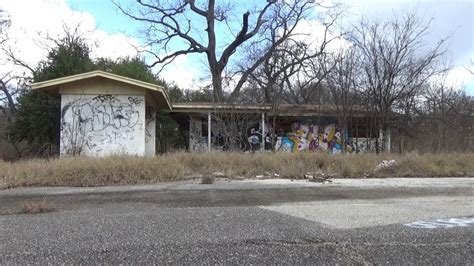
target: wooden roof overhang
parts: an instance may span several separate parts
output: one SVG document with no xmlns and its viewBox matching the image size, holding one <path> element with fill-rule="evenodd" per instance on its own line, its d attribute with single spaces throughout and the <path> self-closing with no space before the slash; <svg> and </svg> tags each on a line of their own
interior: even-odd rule
<svg viewBox="0 0 474 266">
<path fill-rule="evenodd" d="M 172 106 L 168 95 L 165 89 L 158 85 L 141 81 L 102 71 L 94 71 L 90 72 L 64 77 L 31 84 L 33 90 L 42 92 L 52 96 L 58 96 L 61 94 L 65 94 L 69 91 L 81 92 L 81 90 L 88 94 L 92 93 L 99 94 L 116 94 L 113 84 L 119 84 L 123 87 L 126 87 L 129 92 L 143 93 L 151 104 L 157 108 L 165 110 L 171 110 Z M 108 82 L 113 85 L 102 88 L 96 85 Z M 92 87 L 95 86 L 95 90 L 85 90 L 89 87 Z"/>
<path fill-rule="evenodd" d="M 173 108 L 168 112 L 173 113 L 202 114 L 210 112 L 237 113 L 264 113 L 269 114 L 273 112 L 271 106 L 262 104 L 262 105 L 231 104 L 206 102 L 178 102 L 172 104 Z M 332 116 L 337 116 L 339 112 L 334 105 L 312 105 L 282 104 L 278 107 L 277 116 L 280 117 L 309 117 Z M 353 108 L 350 116 L 355 117 L 367 117 L 367 112 L 358 106 Z"/>
</svg>

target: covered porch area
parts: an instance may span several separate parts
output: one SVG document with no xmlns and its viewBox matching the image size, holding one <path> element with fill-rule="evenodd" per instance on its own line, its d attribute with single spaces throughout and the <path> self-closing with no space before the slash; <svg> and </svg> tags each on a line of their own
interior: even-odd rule
<svg viewBox="0 0 474 266">
<path fill-rule="evenodd" d="M 243 105 L 185 102 L 187 103 L 174 103 L 173 108 L 169 113 L 178 123 L 180 128 L 187 131 L 188 141 L 187 149 L 192 152 L 219 150 L 230 151 L 237 150 L 247 152 L 261 152 L 274 150 L 278 152 L 323 152 L 334 154 L 345 152 L 352 153 L 375 152 L 379 133 L 374 128 L 372 120 L 365 110 L 355 109 L 347 119 L 347 127 L 341 127 L 337 111 L 334 106 L 311 105 L 300 105 L 282 104 L 276 110 L 268 105 Z"/>
</svg>

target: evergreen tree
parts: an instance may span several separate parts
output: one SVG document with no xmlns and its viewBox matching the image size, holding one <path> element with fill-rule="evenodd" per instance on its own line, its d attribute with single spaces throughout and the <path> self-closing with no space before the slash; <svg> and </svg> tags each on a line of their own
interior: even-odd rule
<svg viewBox="0 0 474 266">
<path fill-rule="evenodd" d="M 127 77 L 171 88 L 170 96 L 172 101 L 178 101 L 183 98 L 183 94 L 177 86 L 170 86 L 164 81 L 158 78 L 139 57 L 129 57 L 116 60 L 100 58 L 95 61 L 91 59 L 90 50 L 85 39 L 76 33 L 72 34 L 66 33 L 66 37 L 55 41 L 55 45 L 49 50 L 47 58 L 39 63 L 33 74 L 33 82 L 39 82 L 87 72 L 95 70 L 100 70 Z M 14 120 L 9 126 L 8 131 L 13 140 L 17 142 L 26 142 L 31 152 L 37 155 L 49 156 L 57 153 L 59 147 L 60 99 L 39 93 L 26 88 L 18 97 L 17 113 Z M 165 118 L 160 114 L 158 122 L 166 123 L 166 129 L 174 130 L 177 126 L 175 122 Z"/>
</svg>

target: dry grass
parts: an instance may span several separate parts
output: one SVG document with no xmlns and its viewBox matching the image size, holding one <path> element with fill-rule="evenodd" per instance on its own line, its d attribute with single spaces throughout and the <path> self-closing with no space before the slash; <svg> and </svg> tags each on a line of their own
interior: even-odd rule
<svg viewBox="0 0 474 266">
<path fill-rule="evenodd" d="M 39 201 L 35 201 L 29 200 L 30 201 L 25 201 L 21 203 L 20 207 L 21 209 L 21 213 L 26 214 L 32 214 L 43 213 L 47 212 L 52 211 L 52 207 L 46 202 L 46 200 Z"/>
<path fill-rule="evenodd" d="M 194 176 L 211 176 L 215 172 L 219 172 L 230 178 L 237 177 L 246 177 L 253 178 L 258 175 L 275 174 L 281 178 L 303 178 L 308 172 L 343 177 L 384 177 L 388 176 L 411 177 L 431 177 L 474 176 L 474 153 L 430 154 L 421 155 L 413 153 L 402 155 L 377 155 L 373 154 L 359 155 L 343 155 L 329 156 L 325 154 L 313 153 L 306 153 L 292 154 L 284 153 L 270 154 L 216 153 L 195 154 L 185 153 L 176 153 L 148 158 L 129 156 L 115 156 L 104 158 L 93 158 L 81 157 L 44 160 L 38 159 L 19 161 L 13 163 L 0 161 L 0 188 L 8 188 L 24 186 L 94 186 L 155 183 L 165 181 L 182 180 Z M 394 159 L 398 164 L 394 167 L 375 172 L 376 165 L 386 159 Z"/>
</svg>

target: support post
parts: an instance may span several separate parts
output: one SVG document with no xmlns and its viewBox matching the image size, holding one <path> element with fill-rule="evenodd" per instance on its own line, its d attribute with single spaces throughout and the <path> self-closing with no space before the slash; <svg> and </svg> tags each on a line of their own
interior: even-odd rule
<svg viewBox="0 0 474 266">
<path fill-rule="evenodd" d="M 382 129 L 380 127 L 379 129 L 378 142 L 378 148 L 379 153 L 383 153 L 385 148 L 384 143 L 384 133 Z"/>
<path fill-rule="evenodd" d="M 265 113 L 262 112 L 261 121 L 261 132 L 262 136 L 261 145 L 261 151 L 262 153 L 265 149 Z"/>
<path fill-rule="evenodd" d="M 208 141 L 207 139 L 208 145 L 208 150 L 210 153 L 211 149 L 211 112 L 208 112 Z"/>
<path fill-rule="evenodd" d="M 391 153 L 391 131 L 389 127 L 386 131 L 385 137 L 386 139 L 385 143 L 386 145 L 385 149 L 387 153 Z"/>
</svg>

